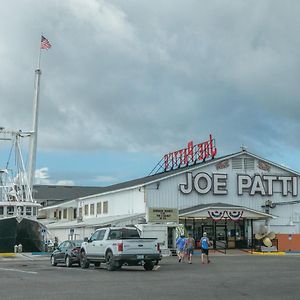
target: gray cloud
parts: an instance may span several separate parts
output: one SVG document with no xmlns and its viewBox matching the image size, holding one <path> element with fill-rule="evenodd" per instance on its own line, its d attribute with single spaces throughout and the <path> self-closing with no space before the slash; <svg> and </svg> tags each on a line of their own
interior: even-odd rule
<svg viewBox="0 0 300 300">
<path fill-rule="evenodd" d="M 0 19 L 0 35 L 2 42 L 0 48 L 1 68 L 0 93 L 2 107 L 0 117 L 4 126 L 26 128 L 30 127 L 31 104 L 33 96 L 33 74 L 38 54 L 37 41 L 42 30 L 54 46 L 42 55 L 42 69 L 39 149 L 95 151 L 99 149 L 115 149 L 120 147 L 127 151 L 140 151 L 144 149 L 153 153 L 161 153 L 184 146 L 189 138 L 198 141 L 205 139 L 211 131 L 217 139 L 225 155 L 229 151 L 238 151 L 241 144 L 246 144 L 251 151 L 261 153 L 263 144 L 276 145 L 279 141 L 298 149 L 300 142 L 293 137 L 299 132 L 299 54 L 300 46 L 298 13 L 300 8 L 299 1 L 260 1 L 152 1 L 37 1 L 33 0 L 21 1 L 13 0 L 6 4 Z"/>
</svg>

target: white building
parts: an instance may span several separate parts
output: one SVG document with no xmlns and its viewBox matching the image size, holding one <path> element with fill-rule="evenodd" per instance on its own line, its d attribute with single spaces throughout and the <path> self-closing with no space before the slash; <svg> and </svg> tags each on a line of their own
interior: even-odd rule
<svg viewBox="0 0 300 300">
<path fill-rule="evenodd" d="M 269 231 L 295 237 L 300 233 L 299 173 L 255 155 L 245 150 L 227 156 L 169 171 L 106 187 L 100 193 L 64 202 L 56 205 L 43 208 L 42 212 L 47 215 L 48 230 L 61 240 L 66 239 L 71 235 L 81 239 L 87 236 L 97 228 L 107 225 L 116 225 L 137 224 L 144 217 L 148 223 L 162 222 L 169 225 L 168 234 L 168 248 L 174 248 L 174 227 L 176 223 L 176 213 L 178 212 L 179 222 L 199 240 L 205 230 L 218 248 L 222 243 L 227 247 L 236 248 L 243 248 L 253 244 L 253 234 L 262 232 L 262 225 L 266 225 Z"/>
</svg>

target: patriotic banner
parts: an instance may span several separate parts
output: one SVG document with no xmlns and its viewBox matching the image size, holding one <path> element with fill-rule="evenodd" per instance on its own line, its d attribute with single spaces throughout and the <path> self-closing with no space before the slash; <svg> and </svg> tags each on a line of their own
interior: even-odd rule
<svg viewBox="0 0 300 300">
<path fill-rule="evenodd" d="M 223 210 L 225 211 L 217 210 L 209 210 L 208 213 L 209 217 L 213 219 L 214 221 L 218 221 L 222 219 L 230 219 L 234 221 L 237 221 L 242 218 L 244 210 Z"/>
<path fill-rule="evenodd" d="M 242 216 L 243 215 L 243 211 L 228 211 L 227 214 L 230 219 L 234 221 L 238 221 Z"/>
<path fill-rule="evenodd" d="M 218 221 L 222 219 L 224 215 L 225 211 L 214 210 L 215 211 L 208 211 L 209 216 L 215 221 Z"/>
</svg>

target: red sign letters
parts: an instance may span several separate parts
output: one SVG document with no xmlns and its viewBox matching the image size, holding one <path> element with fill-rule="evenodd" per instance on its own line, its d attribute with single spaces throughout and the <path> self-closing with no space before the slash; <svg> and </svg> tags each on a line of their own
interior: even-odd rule
<svg viewBox="0 0 300 300">
<path fill-rule="evenodd" d="M 208 158 L 214 158 L 217 153 L 217 150 L 215 146 L 215 141 L 210 133 L 209 140 L 203 142 L 198 144 L 193 145 L 193 141 L 188 142 L 187 148 L 181 149 L 164 155 L 164 165 L 165 171 L 185 165 L 189 165 L 197 162 L 198 161 L 202 161 Z"/>
</svg>

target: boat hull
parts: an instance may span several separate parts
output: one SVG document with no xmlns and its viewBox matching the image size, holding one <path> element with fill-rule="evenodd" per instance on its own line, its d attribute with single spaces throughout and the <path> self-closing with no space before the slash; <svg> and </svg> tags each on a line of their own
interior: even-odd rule
<svg viewBox="0 0 300 300">
<path fill-rule="evenodd" d="M 39 252 L 44 250 L 43 236 L 43 232 L 46 227 L 37 221 L 24 218 L 20 219 L 16 217 L 9 218 L 0 219 L 0 252 L 14 252 L 14 246 L 21 244 L 23 252 Z"/>
</svg>

